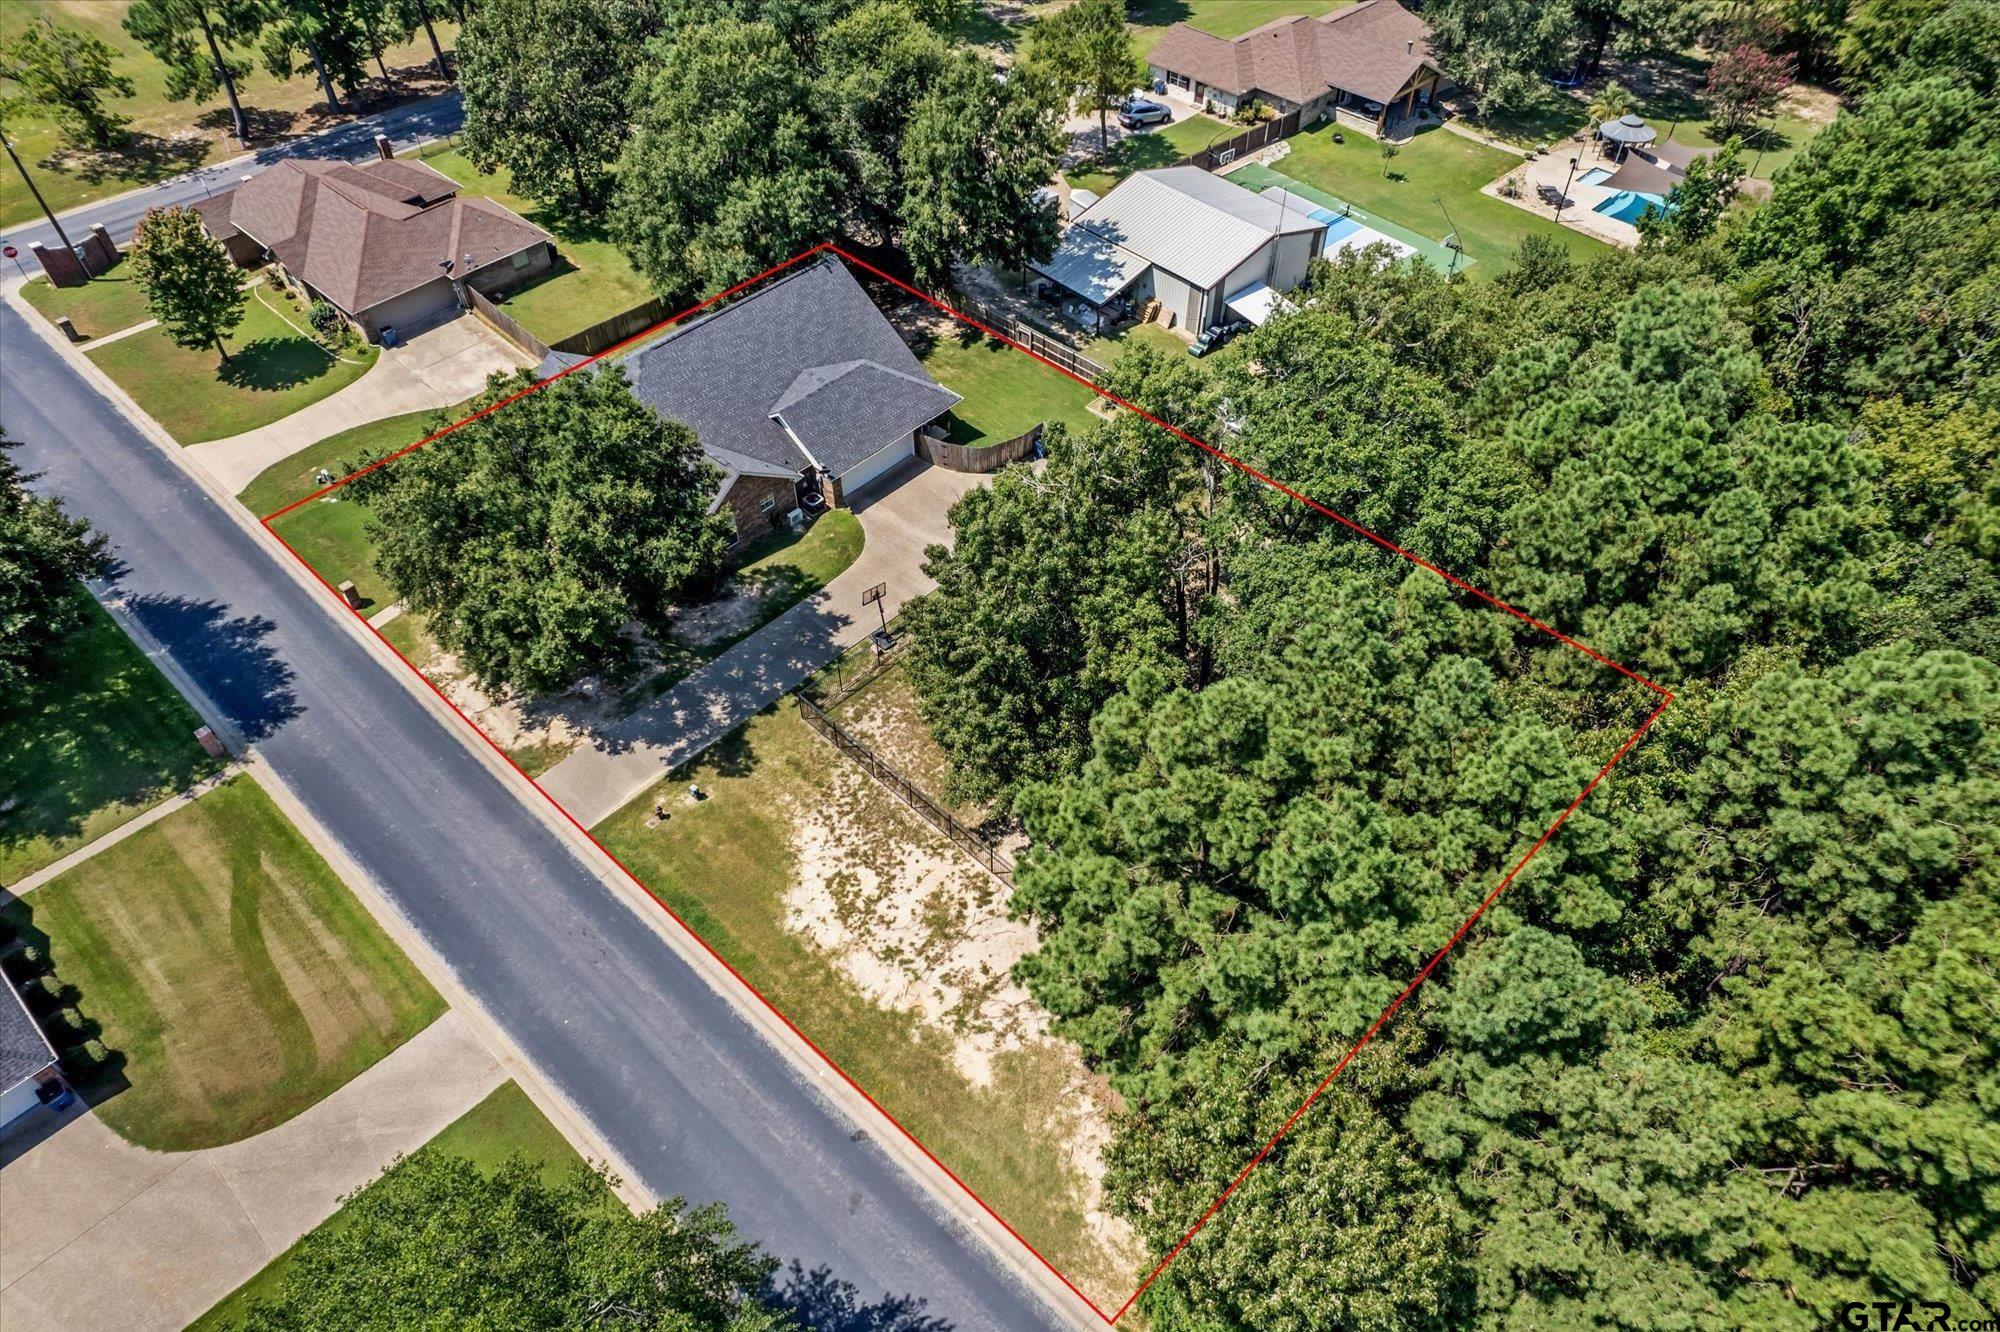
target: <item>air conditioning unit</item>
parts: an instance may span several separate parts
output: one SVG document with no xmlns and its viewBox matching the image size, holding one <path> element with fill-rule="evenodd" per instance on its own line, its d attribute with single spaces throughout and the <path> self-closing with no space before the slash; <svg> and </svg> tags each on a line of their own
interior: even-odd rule
<svg viewBox="0 0 2000 1332">
<path fill-rule="evenodd" d="M 805 522 L 805 516 L 802 510 L 798 508 L 794 508 L 786 514 L 785 523 L 790 529 L 796 531 L 801 529 Z"/>
</svg>

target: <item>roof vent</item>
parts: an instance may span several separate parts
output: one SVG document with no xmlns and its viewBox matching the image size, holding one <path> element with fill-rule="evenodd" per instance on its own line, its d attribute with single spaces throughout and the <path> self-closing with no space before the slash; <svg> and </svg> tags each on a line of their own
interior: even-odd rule
<svg viewBox="0 0 2000 1332">
<path fill-rule="evenodd" d="M 1414 55 L 1414 39 L 1406 40 L 1406 54 Z"/>
</svg>

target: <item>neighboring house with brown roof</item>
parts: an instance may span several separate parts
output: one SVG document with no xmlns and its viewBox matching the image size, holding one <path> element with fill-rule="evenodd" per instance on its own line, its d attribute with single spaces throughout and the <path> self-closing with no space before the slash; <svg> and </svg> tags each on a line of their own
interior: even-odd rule
<svg viewBox="0 0 2000 1332">
<path fill-rule="evenodd" d="M 384 139 L 381 159 L 358 164 L 316 159 L 284 160 L 195 206 L 210 234 L 222 242 L 240 266 L 273 261 L 313 299 L 326 300 L 374 341 L 384 328 L 408 329 L 460 307 L 453 281 L 463 281 L 488 296 L 507 290 L 551 269 L 556 252 L 550 235 L 490 198 L 458 196 L 456 182 L 424 164 L 389 157 Z"/>
<path fill-rule="evenodd" d="M 1231 40 L 1218 37 L 1183 23 L 1173 24 L 1147 57 L 1154 79 L 1226 114 L 1251 100 L 1271 107 L 1281 115 L 1300 110 L 1303 124 L 1343 111 L 1345 122 L 1381 135 L 1395 117 L 1407 117 L 1437 97 L 1444 78 L 1431 53 L 1429 25 L 1395 0 L 1363 0 L 1317 19 L 1300 16 L 1281 18 Z"/>
</svg>

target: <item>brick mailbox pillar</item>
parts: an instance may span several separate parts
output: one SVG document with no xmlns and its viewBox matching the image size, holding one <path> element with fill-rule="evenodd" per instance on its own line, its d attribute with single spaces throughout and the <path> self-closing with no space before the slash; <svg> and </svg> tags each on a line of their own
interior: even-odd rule
<svg viewBox="0 0 2000 1332">
<path fill-rule="evenodd" d="M 204 725 L 196 730 L 195 737 L 209 756 L 216 758 L 225 757 L 226 751 L 221 741 L 209 726 Z"/>
<path fill-rule="evenodd" d="M 118 263 L 120 256 L 120 251 L 102 224 L 93 224 L 89 229 L 89 236 L 80 248 L 84 251 L 83 257 L 85 266 L 92 275 L 102 274 Z"/>
<path fill-rule="evenodd" d="M 91 275 L 77 255 L 65 247 L 52 249 L 39 242 L 31 242 L 30 247 L 34 256 L 55 287 L 71 287 L 86 284 Z"/>
</svg>

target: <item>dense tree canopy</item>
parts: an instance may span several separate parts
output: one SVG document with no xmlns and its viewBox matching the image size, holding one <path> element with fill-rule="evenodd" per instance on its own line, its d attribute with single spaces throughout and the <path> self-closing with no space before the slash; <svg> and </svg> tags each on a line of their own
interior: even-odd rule
<svg viewBox="0 0 2000 1332">
<path fill-rule="evenodd" d="M 615 1201 L 601 1178 L 582 1169 L 558 1183 L 547 1182 L 535 1164 L 517 1158 L 488 1173 L 464 1158 L 425 1147 L 348 1200 L 338 1225 L 313 1230 L 291 1256 L 277 1293 L 256 1300 L 240 1326 L 253 1332 L 423 1326 L 500 1327 L 560 1332 L 614 1326 L 672 1329 L 676 1332 L 777 1332 L 794 1324 L 758 1298 L 777 1262 L 740 1240 L 718 1206 L 688 1209 L 676 1198 L 636 1217 Z"/>
<path fill-rule="evenodd" d="M 107 555 L 107 543 L 82 520 L 70 517 L 57 499 L 32 496 L 26 488 L 28 477 L 10 455 L 19 444 L 0 433 L 0 712 L 20 697 L 29 679 L 52 661 L 57 644 L 79 623 L 78 579 L 96 573 Z"/>
<path fill-rule="evenodd" d="M 480 170 L 507 169 L 516 192 L 578 215 L 596 214 L 608 199 L 610 172 L 629 133 L 626 90 L 634 73 L 633 53 L 646 36 L 647 21 L 636 5 L 608 4 L 593 0 L 483 0 L 460 36 L 456 53 L 465 105 L 464 144 Z"/>
<path fill-rule="evenodd" d="M 1992 983 L 2000 962 L 2000 406 L 1992 397 L 1991 140 L 1965 112 L 1991 83 L 1992 0 L 1961 0 L 1922 28 L 1916 48 L 1951 53 L 1952 79 L 1903 68 L 1825 132 L 1758 211 L 1584 265 L 1538 245 L 1482 284 L 1356 258 L 1317 269 L 1303 301 L 1201 363 L 1126 352 L 1116 391 L 1266 473 L 1675 689 L 1679 699 L 1143 1298 L 1162 1332 L 1247 1328 L 1824 1328 L 1848 1300 L 1934 1300 L 1969 1318 L 2000 1308 L 2000 1138 Z M 1110 1155 L 1109 1197 L 1164 1255 L 1660 700 L 1607 668 L 1130 416 L 1053 438 L 1049 463 L 960 501 L 953 548 L 930 556 L 939 591 L 911 608 L 910 673 L 963 791 L 996 800 L 1029 834 L 1012 904 L 1041 939 L 1016 974 L 1126 1099 Z"/>
<path fill-rule="evenodd" d="M 667 421 L 633 395 L 618 367 L 566 376 L 355 483 L 368 506 L 382 573 L 429 622 L 430 632 L 484 683 L 541 693 L 622 662 L 627 622 L 655 623 L 674 602 L 711 582 L 720 569 L 732 534 L 728 514 L 706 512 L 719 478 L 687 427 Z M 533 376 L 525 372 L 490 387 L 481 406 L 527 387 Z"/>
<path fill-rule="evenodd" d="M 1061 152 L 1062 98 L 1047 80 L 1029 75 L 998 79 L 991 61 L 938 32 L 908 0 L 878 0 L 856 7 L 828 0 L 812 9 L 832 22 L 803 26 L 790 6 L 737 18 L 738 5 L 681 6 L 649 49 L 646 72 L 631 92 L 634 131 L 619 163 L 614 233 L 658 290 L 680 299 L 749 277 L 817 242 L 846 236 L 866 245 L 900 247 L 919 281 L 942 288 L 959 261 L 1015 267 L 1052 249 L 1057 233 L 1052 206 L 1038 201 Z"/>
</svg>

